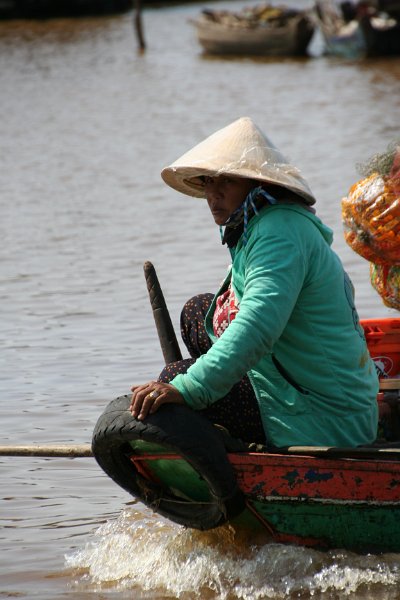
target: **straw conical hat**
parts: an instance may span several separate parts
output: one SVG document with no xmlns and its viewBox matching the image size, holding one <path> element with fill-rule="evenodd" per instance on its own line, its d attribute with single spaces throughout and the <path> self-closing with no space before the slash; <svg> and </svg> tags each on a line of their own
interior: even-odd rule
<svg viewBox="0 0 400 600">
<path fill-rule="evenodd" d="M 230 174 L 274 184 L 287 188 L 301 196 L 310 205 L 315 203 L 315 199 L 307 183 L 301 175 L 298 169 L 291 165 L 283 155 L 259 129 L 249 117 L 243 117 L 216 132 L 190 150 L 169 166 L 164 168 L 161 173 L 163 180 L 170 186 L 178 191 L 190 196 L 199 197 L 204 197 L 204 186 L 200 176 L 214 176 L 220 174 Z"/>
</svg>

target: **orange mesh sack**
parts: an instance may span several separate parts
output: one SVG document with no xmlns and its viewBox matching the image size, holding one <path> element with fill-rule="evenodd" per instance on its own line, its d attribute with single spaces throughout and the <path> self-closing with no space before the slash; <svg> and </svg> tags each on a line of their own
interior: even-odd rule
<svg viewBox="0 0 400 600">
<path fill-rule="evenodd" d="M 378 264 L 370 263 L 370 277 L 372 285 L 382 298 L 384 304 L 389 307 L 400 310 L 400 266 L 376 265 Z"/>
<path fill-rule="evenodd" d="M 366 176 L 351 187 L 347 197 L 342 199 L 342 215 L 345 239 L 352 249 L 367 260 L 380 265 L 400 265 L 400 145 L 395 144 L 387 153 L 372 158 L 366 170 Z"/>
</svg>

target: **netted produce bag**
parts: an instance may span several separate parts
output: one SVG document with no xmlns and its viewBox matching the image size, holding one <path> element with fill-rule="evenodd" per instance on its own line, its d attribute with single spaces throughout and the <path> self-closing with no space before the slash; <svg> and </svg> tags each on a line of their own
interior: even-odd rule
<svg viewBox="0 0 400 600">
<path fill-rule="evenodd" d="M 349 191 L 348 196 L 342 199 L 342 212 L 345 240 L 353 250 L 366 259 L 378 265 L 400 266 L 400 141 L 391 143 L 385 153 L 373 156 L 365 165 L 358 167 L 363 178 L 352 186 Z"/>
<path fill-rule="evenodd" d="M 384 304 L 389 307 L 400 310 L 400 266 L 377 265 L 371 262 L 370 265 L 370 275 L 371 283 L 375 290 L 378 292 L 382 299 Z"/>
</svg>

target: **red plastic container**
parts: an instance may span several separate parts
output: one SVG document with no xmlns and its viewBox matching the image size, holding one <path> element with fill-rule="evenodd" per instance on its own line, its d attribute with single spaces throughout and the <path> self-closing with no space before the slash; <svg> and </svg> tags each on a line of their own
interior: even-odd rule
<svg viewBox="0 0 400 600">
<path fill-rule="evenodd" d="M 365 319 L 360 321 L 365 333 L 367 343 L 370 354 L 375 363 L 380 378 L 394 378 L 400 375 L 400 318 L 386 318 L 384 319 Z"/>
</svg>

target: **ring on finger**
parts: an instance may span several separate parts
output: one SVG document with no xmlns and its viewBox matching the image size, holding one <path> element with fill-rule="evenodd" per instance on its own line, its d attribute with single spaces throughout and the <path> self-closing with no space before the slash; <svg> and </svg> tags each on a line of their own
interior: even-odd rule
<svg viewBox="0 0 400 600">
<path fill-rule="evenodd" d="M 150 398 L 152 399 L 156 399 L 160 394 L 160 392 L 156 390 L 153 390 L 149 395 Z"/>
</svg>

